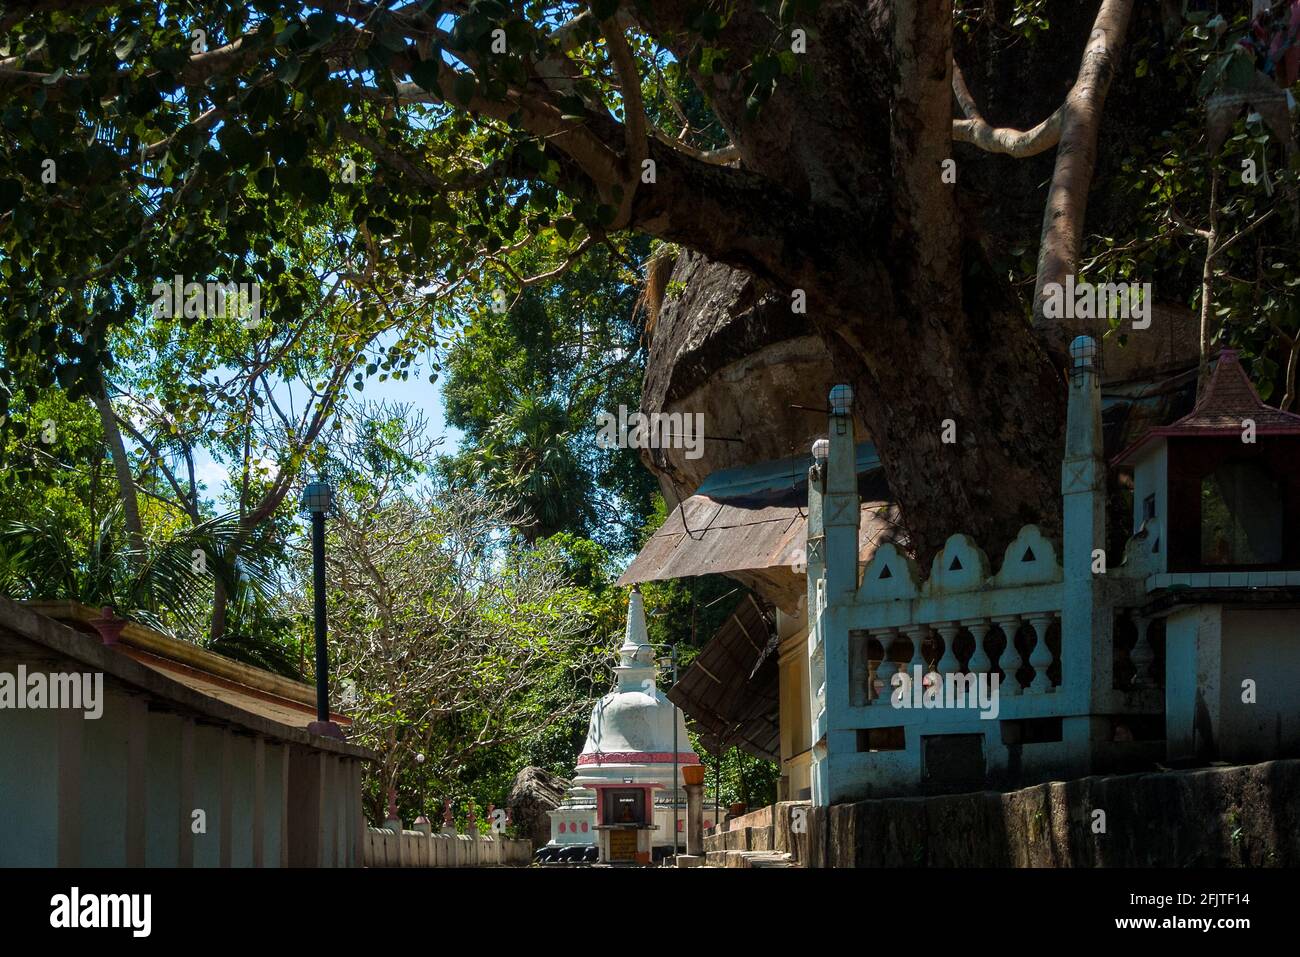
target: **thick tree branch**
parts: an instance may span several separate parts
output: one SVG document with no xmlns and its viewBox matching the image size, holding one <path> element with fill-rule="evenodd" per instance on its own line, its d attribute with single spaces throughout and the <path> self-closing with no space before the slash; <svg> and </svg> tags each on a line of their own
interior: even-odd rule
<svg viewBox="0 0 1300 957">
<path fill-rule="evenodd" d="M 1069 340 L 1080 331 L 1071 320 L 1046 320 L 1043 309 L 1048 285 L 1065 283 L 1066 276 L 1074 273 L 1079 261 L 1089 193 L 1096 164 L 1098 138 L 1105 99 L 1117 67 L 1133 7 L 1133 0 L 1102 0 L 1085 52 L 1079 74 L 1065 101 L 1060 141 L 1044 214 L 1034 299 L 1034 320 L 1048 350 L 1062 362 Z"/>
<path fill-rule="evenodd" d="M 980 112 L 966 84 L 960 67 L 953 62 L 953 91 L 966 119 L 953 119 L 953 140 L 973 145 L 987 152 L 1009 155 L 1015 158 L 1025 158 L 1039 154 L 1057 145 L 1060 139 L 1065 106 L 1060 107 L 1049 117 L 1031 129 L 1024 131 L 989 125 Z"/>
<path fill-rule="evenodd" d="M 625 143 L 623 193 L 613 225 L 617 230 L 627 223 L 638 186 L 641 180 L 642 166 L 648 155 L 647 132 L 648 123 L 646 118 L 640 78 L 636 63 L 624 34 L 613 17 L 602 22 L 601 27 L 609 54 L 620 82 L 624 114 L 623 130 Z"/>
<path fill-rule="evenodd" d="M 620 182 L 623 176 L 618 156 L 606 142 L 592 133 L 588 124 L 565 119 L 562 110 L 545 98 L 515 90 L 509 91 L 505 100 L 492 100 L 477 93 L 465 98 L 456 92 L 456 70 L 439 57 L 437 65 L 438 90 L 426 90 L 413 83 L 399 83 L 396 89 L 401 102 L 436 102 L 510 123 L 517 120 L 524 130 L 551 143 L 571 157 L 594 183 L 608 188 Z M 412 59 L 404 55 L 394 58 L 393 73 L 409 73 Z"/>
<path fill-rule="evenodd" d="M 872 288 L 875 262 L 860 249 L 886 245 L 888 218 L 882 204 L 865 212 L 809 202 L 759 174 L 746 169 L 706 163 L 652 140 L 650 153 L 658 172 L 657 185 L 637 191 L 630 226 L 650 235 L 697 250 L 711 260 L 746 270 L 784 289 L 806 289 L 812 306 L 825 288 L 824 277 L 833 274 L 845 289 Z M 844 243 L 843 236 L 860 236 L 860 242 Z"/>
</svg>

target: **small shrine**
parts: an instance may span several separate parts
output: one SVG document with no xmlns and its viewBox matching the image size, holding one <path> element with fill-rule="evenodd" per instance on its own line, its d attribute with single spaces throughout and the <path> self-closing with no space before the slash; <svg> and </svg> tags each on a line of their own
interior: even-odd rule
<svg viewBox="0 0 1300 957">
<path fill-rule="evenodd" d="M 1300 462 L 1300 417 L 1263 404 L 1233 350 L 1222 350 L 1204 394 L 1191 413 L 1168 426 L 1151 429 L 1117 457 L 1116 464 L 1133 468 L 1133 533 L 1150 540 L 1151 570 L 1156 573 L 1257 572 L 1254 583 L 1242 578 L 1241 584 L 1269 584 L 1259 573 L 1300 567 L 1300 484 L 1295 473 Z"/>
<path fill-rule="evenodd" d="M 1300 679 L 1300 609 L 1300 416 L 1265 405 L 1247 376 L 1234 350 L 1222 350 L 1211 378 L 1192 412 L 1170 425 L 1151 429 L 1116 458 L 1116 465 L 1133 471 L 1133 535 L 1125 554 L 1130 573 L 1143 579 L 1146 602 L 1139 616 L 1164 622 L 1164 673 L 1137 674 L 1137 681 L 1162 684 L 1165 690 L 1166 760 L 1199 763 L 1215 760 L 1243 763 L 1300 755 L 1300 718 L 1291 693 Z M 1137 657 L 1154 665 L 1149 648 Z"/>
<path fill-rule="evenodd" d="M 600 699 L 592 710 L 586 742 L 577 759 L 573 784 L 561 805 L 551 812 L 551 841 L 538 855 L 545 862 L 628 864 L 650 864 L 672 853 L 675 845 L 685 845 L 686 802 L 681 786 L 681 768 L 702 763 L 690 744 L 682 714 L 657 686 L 657 666 L 647 634 L 642 596 L 634 589 L 630 595 L 625 640 L 620 649 L 614 690 Z M 705 810 L 705 827 L 716 823 L 717 810 Z"/>
</svg>

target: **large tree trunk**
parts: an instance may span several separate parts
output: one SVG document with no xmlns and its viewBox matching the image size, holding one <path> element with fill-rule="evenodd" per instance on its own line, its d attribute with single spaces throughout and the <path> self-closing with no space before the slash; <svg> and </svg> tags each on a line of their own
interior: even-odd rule
<svg viewBox="0 0 1300 957">
<path fill-rule="evenodd" d="M 1021 315 L 993 312 L 980 320 L 932 311 L 896 291 L 892 298 L 899 315 L 886 323 L 847 319 L 842 324 L 826 323 L 821 328 L 830 337 L 852 331 L 858 340 L 832 350 L 842 377 L 854 386 L 857 409 L 868 426 L 915 553 L 924 562 L 953 533 L 971 534 L 991 554 L 997 555 L 1023 524 L 1034 521 L 1050 528 L 1059 522 L 1058 466 L 1062 449 L 1063 392 L 1061 381 Z"/>
<path fill-rule="evenodd" d="M 750 270 L 788 297 L 795 288 L 806 291 L 810 321 L 827 343 L 839 378 L 854 386 L 856 406 L 874 441 L 915 552 L 924 561 L 953 533 L 966 532 L 996 554 L 1027 521 L 1052 526 L 1059 520 L 1059 468 L 1064 404 L 1063 379 L 1034 334 L 1024 310 L 990 276 L 977 243 L 964 240 L 975 229 L 957 210 L 953 185 L 942 182 L 942 163 L 952 156 L 951 0 L 823 4 L 817 47 L 807 55 L 816 78 L 811 87 L 777 91 L 755 122 L 745 119 L 743 97 L 704 76 L 698 79 L 737 144 L 745 167 L 807 199 L 803 222 L 790 226 L 796 238 L 780 248 L 763 248 L 763 236 L 752 233 L 747 246 L 723 246 L 709 230 L 738 198 L 713 190 L 718 210 L 706 209 L 690 222 L 650 208 L 655 199 L 638 195 L 641 219 L 652 218 L 657 231 L 726 264 Z M 737 49 L 756 42 L 736 26 L 726 41 Z"/>
</svg>

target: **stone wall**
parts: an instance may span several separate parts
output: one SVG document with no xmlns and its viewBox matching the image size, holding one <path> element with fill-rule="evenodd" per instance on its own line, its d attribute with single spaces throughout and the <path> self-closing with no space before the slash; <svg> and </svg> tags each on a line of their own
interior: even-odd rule
<svg viewBox="0 0 1300 957">
<path fill-rule="evenodd" d="M 1008 793 L 982 792 L 939 797 L 872 800 L 807 809 L 805 832 L 780 835 L 774 843 L 787 845 L 801 865 L 811 867 L 1097 867 L 1300 867 L 1300 761 L 1288 760 L 1251 765 L 1080 779 L 1046 784 Z M 791 816 L 778 814 L 778 829 L 789 829 Z"/>
<path fill-rule="evenodd" d="M 707 830 L 704 837 L 705 852 L 736 851 L 769 851 L 796 854 L 795 834 L 804 832 L 805 822 L 794 823 L 796 817 L 806 814 L 810 802 L 804 801 L 783 802 L 723 821 L 720 827 Z"/>
</svg>

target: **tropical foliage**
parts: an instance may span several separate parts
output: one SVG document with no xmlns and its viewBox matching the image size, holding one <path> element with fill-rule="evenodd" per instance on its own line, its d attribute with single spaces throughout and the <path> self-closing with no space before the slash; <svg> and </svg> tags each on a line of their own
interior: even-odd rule
<svg viewBox="0 0 1300 957">
<path fill-rule="evenodd" d="M 1165 3 L 1059 0 L 915 0 L 911 19 L 890 16 L 896 5 L 823 0 L 632 2 L 273 0 L 192 2 L 36 0 L 0 12 L 0 587 L 9 595 L 102 603 L 245 661 L 309 678 L 298 489 L 319 474 L 339 489 L 336 553 L 335 629 L 366 733 L 386 754 L 372 800 L 393 786 L 407 808 L 431 792 L 498 801 L 521 762 L 567 771 L 622 606 L 616 571 L 664 512 L 636 451 L 597 448 L 594 416 L 639 404 L 651 333 L 638 288 L 656 242 L 708 257 L 699 280 L 739 294 L 707 297 L 708 316 L 742 314 L 758 298 L 806 293 L 806 321 L 849 380 L 916 542 L 940 541 L 959 523 L 995 542 L 1059 506 L 1059 349 L 1029 293 L 1054 269 L 1158 284 L 1163 304 L 1200 313 L 1202 357 L 1221 342 L 1241 347 L 1266 398 L 1296 408 L 1300 354 L 1299 224 L 1292 61 L 1271 52 L 1284 4 Z M 655 644 L 698 648 L 729 609 L 731 582 L 704 580 L 646 587 Z M 442 382 L 448 422 L 464 440 L 440 458 L 418 409 L 364 398 Z M 989 129 L 976 104 L 1017 116 L 1024 100 L 1058 115 L 1033 134 Z M 959 456 L 920 439 L 950 417 L 963 423 Z M 758 794 L 765 774 L 734 757 L 731 793 Z M 230 309 L 207 288 L 232 283 L 256 296 Z M 468 646 L 466 686 L 436 664 Z M 979 145 L 976 128 L 993 141 L 1034 141 L 1021 157 Z M 1085 109 L 1053 110 L 1076 72 Z M 403 602 L 379 602 L 361 582 L 399 588 Z M 1084 216 L 1096 174 L 1111 202 Z M 449 712 L 427 696 L 434 684 L 458 695 Z M 1061 143 L 1054 171 L 1029 159 Z M 975 93 L 947 83 L 964 62 Z M 1042 182 L 1061 203 L 1043 215 Z M 957 157 L 956 184 L 935 171 Z"/>
</svg>

